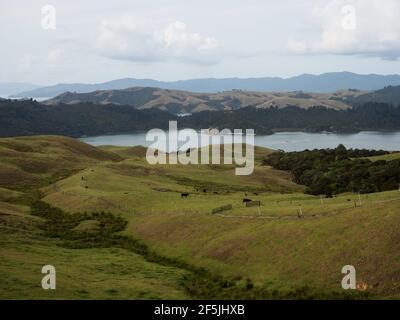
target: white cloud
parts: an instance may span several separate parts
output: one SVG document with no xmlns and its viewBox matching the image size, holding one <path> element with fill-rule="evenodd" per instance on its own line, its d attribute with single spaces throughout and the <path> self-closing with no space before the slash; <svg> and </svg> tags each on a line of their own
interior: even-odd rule
<svg viewBox="0 0 400 320">
<path fill-rule="evenodd" d="M 33 59 L 31 55 L 26 53 L 18 60 L 17 65 L 17 67 L 18 71 L 22 72 L 26 72 L 31 70 L 33 63 Z"/>
<path fill-rule="evenodd" d="M 329 54 L 358 55 L 378 57 L 387 60 L 394 60 L 400 58 L 400 22 L 399 18 L 400 10 L 400 1 L 396 0 L 332 0 L 327 3 L 320 0 L 312 12 L 312 22 L 316 23 L 320 31 L 317 39 L 305 40 L 300 37 L 295 38 L 288 41 L 287 48 L 290 52 L 298 54 L 310 53 L 315 54 Z"/>
<path fill-rule="evenodd" d="M 63 51 L 61 48 L 56 48 L 52 50 L 49 53 L 47 58 L 49 65 L 53 66 L 57 64 L 61 59 Z"/>
<path fill-rule="evenodd" d="M 215 38 L 207 37 L 203 37 L 197 33 L 189 33 L 186 25 L 182 22 L 176 21 L 165 28 L 160 35 L 159 41 L 164 44 L 167 49 L 172 48 L 178 52 L 185 52 L 189 50 L 195 50 L 204 51 L 216 48 L 218 46 L 218 42 Z"/>
<path fill-rule="evenodd" d="M 152 62 L 166 60 L 175 60 L 203 64 L 211 64 L 218 61 L 218 54 L 217 50 L 219 46 L 218 42 L 215 38 L 203 36 L 197 33 L 190 32 L 186 24 L 179 21 L 174 22 L 161 29 L 156 29 L 129 17 L 116 20 L 103 20 L 100 28 L 100 32 L 97 38 L 96 47 L 104 55 L 109 58 L 145 62 Z"/>
</svg>

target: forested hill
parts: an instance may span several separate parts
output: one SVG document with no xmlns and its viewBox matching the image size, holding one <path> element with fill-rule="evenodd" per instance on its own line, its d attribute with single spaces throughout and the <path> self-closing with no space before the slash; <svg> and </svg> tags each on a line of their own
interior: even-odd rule
<svg viewBox="0 0 400 320">
<path fill-rule="evenodd" d="M 202 112 L 183 119 L 181 123 L 183 127 L 204 128 L 212 127 L 219 128 L 235 128 L 242 129 L 251 128 L 255 129 L 257 133 L 269 133 L 272 131 L 293 130 L 315 132 L 327 131 L 330 132 L 352 132 L 373 130 L 380 131 L 400 130 L 400 107 L 386 104 L 369 103 L 364 105 L 345 110 L 336 110 L 319 107 L 310 108 L 306 110 L 295 106 L 291 106 L 283 108 L 258 109 L 253 107 L 245 108 L 230 112 Z"/>
<path fill-rule="evenodd" d="M 9 100 L 0 100 L 0 137 L 46 134 L 52 134 L 76 137 L 87 135 L 96 135 L 118 133 L 126 133 L 136 131 L 144 131 L 154 128 L 168 129 L 168 120 L 177 120 L 179 128 L 207 129 L 205 128 L 254 129 L 257 134 L 267 134 L 277 130 L 285 130 L 347 132 L 353 132 L 365 130 L 400 130 L 400 107 L 379 103 L 371 103 L 345 110 L 337 110 L 320 107 L 314 107 L 307 109 L 292 106 L 281 108 L 272 107 L 267 109 L 260 109 L 253 107 L 249 107 L 231 111 L 209 111 L 199 112 L 187 117 L 180 118 L 170 113 L 155 109 L 143 110 L 138 110 L 129 106 L 119 105 L 106 105 L 87 103 L 49 106 L 30 100 L 23 101 Z"/>
<path fill-rule="evenodd" d="M 348 96 L 345 98 L 346 102 L 354 106 L 361 105 L 370 102 L 384 103 L 398 105 L 400 104 L 400 86 L 388 86 L 379 90 L 366 93 L 358 95 Z"/>
<path fill-rule="evenodd" d="M 140 111 L 126 106 L 112 105 L 98 105 L 89 103 L 85 103 L 70 105 L 47 106 L 32 100 L 19 101 L 13 100 L 0 100 L 0 136 L 5 137 L 27 135 L 52 134 L 76 137 L 87 135 L 95 135 L 113 133 L 118 133 L 147 130 L 151 128 L 167 128 L 168 124 L 168 120 L 175 120 L 176 116 L 156 109 Z"/>
<path fill-rule="evenodd" d="M 400 181 L 400 159 L 396 159 L 389 161 L 383 160 L 373 161 L 365 157 L 377 156 L 387 154 L 387 152 L 381 150 L 377 151 L 352 149 L 348 150 L 341 144 L 335 149 L 313 150 L 307 150 L 299 152 L 277 152 L 270 155 L 264 160 L 264 164 L 269 165 L 277 169 L 290 171 L 291 175 L 295 182 L 307 186 L 306 193 L 317 195 L 325 195 L 330 198 L 333 194 L 349 192 L 371 193 L 398 189 Z"/>
</svg>

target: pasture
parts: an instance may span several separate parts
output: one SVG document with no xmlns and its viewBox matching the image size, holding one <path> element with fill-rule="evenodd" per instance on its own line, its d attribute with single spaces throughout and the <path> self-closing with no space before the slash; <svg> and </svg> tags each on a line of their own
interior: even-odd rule
<svg viewBox="0 0 400 320">
<path fill-rule="evenodd" d="M 53 167 L 35 174 L 36 192 L 32 186 L 24 192 L 20 182 L 10 185 L 0 185 L 1 215 L 33 226 L 36 218 L 30 215 L 26 199 L 39 191 L 42 200 L 69 213 L 107 211 L 128 221 L 128 225 L 121 234 L 141 241 L 157 254 L 198 267 L 204 268 L 212 273 L 236 279 L 247 279 L 256 287 L 290 293 L 306 286 L 316 292 L 340 292 L 341 267 L 352 263 L 356 268 L 361 290 L 379 298 L 400 298 L 400 240 L 398 231 L 400 226 L 400 194 L 398 190 L 366 195 L 342 194 L 332 198 L 324 198 L 303 194 L 304 187 L 292 182 L 288 173 L 261 166 L 261 161 L 271 150 L 257 148 L 255 170 L 252 176 L 235 176 L 233 165 L 150 165 L 146 162 L 144 148 L 109 147 L 93 148 L 79 142 L 79 148 L 73 147 L 62 140 L 39 137 L 36 143 L 42 146 L 42 138 L 54 148 L 50 154 L 45 148 L 40 155 L 32 149 L 27 156 L 34 160 L 39 157 L 55 157 L 61 168 Z M 29 236 L 23 231 L 11 237 L 5 236 L 8 224 L 2 223 L 2 269 L 11 280 L 0 291 L 3 297 L 24 297 L 23 288 L 33 280 L 29 274 L 41 263 L 53 257 L 58 265 L 71 264 L 70 269 L 61 267 L 62 281 L 65 286 L 59 297 L 89 298 L 191 298 L 180 284 L 187 270 L 148 261 L 141 256 L 123 249 L 112 248 L 70 249 L 57 247 L 55 240 L 44 240 L 36 229 L 29 231 Z M 88 288 L 82 293 L 75 286 L 75 273 L 77 269 L 88 271 L 84 278 Z M 0 170 L 23 170 L 10 154 L 0 165 Z M 246 207 L 243 198 L 261 202 L 261 206 Z M 104 264 L 120 266 L 109 273 L 100 262 L 105 259 Z M 78 229 L 95 228 L 93 220 L 80 225 Z M 213 209 L 229 205 L 233 208 L 212 214 Z M 14 288 L 9 294 L 5 293 L 5 287 Z M 41 289 L 37 289 L 39 297 L 52 298 L 41 294 Z M 17 278 L 22 273 L 24 280 Z"/>
</svg>

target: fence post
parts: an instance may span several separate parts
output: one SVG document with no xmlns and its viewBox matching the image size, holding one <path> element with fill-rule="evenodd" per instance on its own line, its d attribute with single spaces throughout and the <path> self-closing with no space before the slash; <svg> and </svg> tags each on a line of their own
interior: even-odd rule
<svg viewBox="0 0 400 320">
<path fill-rule="evenodd" d="M 302 206 L 300 205 L 299 204 L 298 213 L 298 218 L 302 218 L 303 214 L 302 210 Z"/>
</svg>

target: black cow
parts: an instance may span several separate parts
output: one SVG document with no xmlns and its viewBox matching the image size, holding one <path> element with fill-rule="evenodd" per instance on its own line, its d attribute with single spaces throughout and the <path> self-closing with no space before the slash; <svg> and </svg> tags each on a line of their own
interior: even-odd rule
<svg viewBox="0 0 400 320">
<path fill-rule="evenodd" d="M 181 198 L 186 198 L 190 195 L 189 194 L 188 192 L 184 192 L 182 193 L 181 194 Z"/>
<path fill-rule="evenodd" d="M 248 203 L 253 201 L 250 199 L 244 198 L 242 202 L 244 203 Z"/>
</svg>

